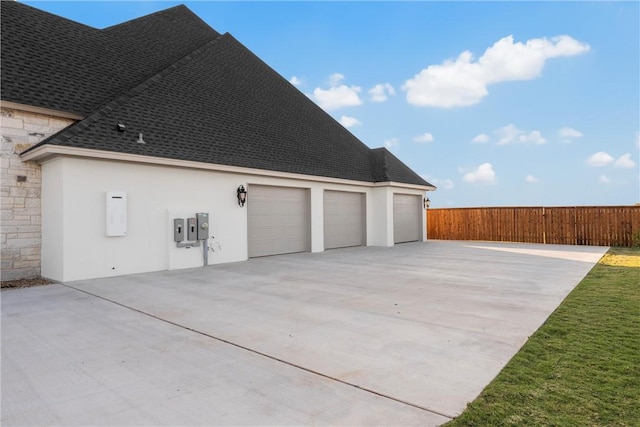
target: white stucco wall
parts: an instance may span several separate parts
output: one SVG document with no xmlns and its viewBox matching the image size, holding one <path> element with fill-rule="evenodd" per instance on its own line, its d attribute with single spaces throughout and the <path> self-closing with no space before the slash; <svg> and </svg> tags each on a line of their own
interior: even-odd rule
<svg viewBox="0 0 640 427">
<path fill-rule="evenodd" d="M 262 176 L 105 160 L 65 157 L 59 157 L 42 164 L 43 183 L 42 206 L 43 219 L 42 230 L 42 276 L 56 280 L 65 281 L 203 266 L 202 247 L 177 248 L 173 240 L 173 218 L 194 217 L 196 212 L 208 212 L 210 224 L 210 249 L 208 256 L 208 265 L 247 260 L 247 208 L 238 207 L 235 190 L 241 184 L 248 188 L 253 184 L 310 188 L 312 228 L 312 252 L 324 251 L 323 202 L 325 190 L 357 191 L 366 194 L 367 245 L 393 246 L 393 198 L 394 188 L 351 185 Z M 128 200 L 127 218 L 128 224 L 127 236 L 106 237 L 106 191 L 126 191 Z M 402 190 L 403 193 L 424 194 L 419 190 Z M 247 203 L 251 203 L 250 191 Z"/>
</svg>

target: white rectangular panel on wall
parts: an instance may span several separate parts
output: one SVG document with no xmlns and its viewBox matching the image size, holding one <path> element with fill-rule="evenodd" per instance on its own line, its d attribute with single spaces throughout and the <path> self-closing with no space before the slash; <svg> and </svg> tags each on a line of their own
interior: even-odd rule
<svg viewBox="0 0 640 427">
<path fill-rule="evenodd" d="M 108 191 L 106 194 L 106 236 L 127 236 L 127 193 L 123 191 Z"/>
</svg>

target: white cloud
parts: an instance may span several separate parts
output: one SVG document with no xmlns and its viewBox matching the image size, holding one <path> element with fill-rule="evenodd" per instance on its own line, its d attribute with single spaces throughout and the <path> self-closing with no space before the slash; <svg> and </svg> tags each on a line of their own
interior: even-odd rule
<svg viewBox="0 0 640 427">
<path fill-rule="evenodd" d="M 368 92 L 371 97 L 371 102 L 383 102 L 387 100 L 389 96 L 395 96 L 396 92 L 392 85 L 388 83 L 378 84 L 371 88 Z"/>
<path fill-rule="evenodd" d="M 562 141 L 563 142 L 568 143 L 572 142 L 572 140 L 583 137 L 583 133 L 570 127 L 563 127 L 559 130 L 558 134 Z"/>
<path fill-rule="evenodd" d="M 339 73 L 335 73 L 329 76 L 329 85 L 332 87 L 338 86 L 344 79 L 345 81 L 345 77 L 343 74 Z"/>
<path fill-rule="evenodd" d="M 302 84 L 302 80 L 300 79 L 296 76 L 292 76 L 289 81 L 292 85 L 296 86 L 300 86 Z"/>
<path fill-rule="evenodd" d="M 392 138 L 384 141 L 384 146 L 388 149 L 390 150 L 392 148 L 398 146 L 400 141 L 399 140 L 398 138 Z"/>
<path fill-rule="evenodd" d="M 532 143 L 537 145 L 541 145 L 546 143 L 547 141 L 541 134 L 540 132 L 536 130 L 531 132 L 527 134 L 526 133 L 519 136 L 518 139 L 521 142 L 528 143 Z"/>
<path fill-rule="evenodd" d="M 631 158 L 631 157 L 630 153 L 626 153 L 618 158 L 614 163 L 614 167 L 619 168 L 631 168 L 635 167 L 635 163 Z"/>
<path fill-rule="evenodd" d="M 509 124 L 493 132 L 499 137 L 497 144 L 500 145 L 505 145 L 513 142 L 530 143 L 538 145 L 545 144 L 547 141 L 538 130 L 528 132 L 518 129 L 514 124 Z"/>
<path fill-rule="evenodd" d="M 456 59 L 447 59 L 442 64 L 429 66 L 404 83 L 402 89 L 407 92 L 407 102 L 416 106 L 441 107 L 445 108 L 474 105 L 488 94 L 487 85 L 506 81 L 527 80 L 539 77 L 547 59 L 557 57 L 578 55 L 589 50 L 590 46 L 565 35 L 549 38 L 530 39 L 524 43 L 514 43 L 513 36 L 502 38 L 487 49 L 477 62 L 473 60 L 473 54 L 468 51 L 461 52 Z"/>
<path fill-rule="evenodd" d="M 413 141 L 418 142 L 425 143 L 429 143 L 434 141 L 434 138 L 432 134 L 430 133 L 424 133 L 413 138 Z"/>
<path fill-rule="evenodd" d="M 361 87 L 357 86 L 353 86 L 339 85 L 344 79 L 344 75 L 335 72 L 329 79 L 330 86 L 327 90 L 319 88 L 314 89 L 312 99 L 322 108 L 326 110 L 333 110 L 350 106 L 358 106 L 362 104 L 362 102 L 358 94 L 361 92 Z"/>
<path fill-rule="evenodd" d="M 525 181 L 528 183 L 536 183 L 540 182 L 540 179 L 530 174 L 525 177 Z"/>
<path fill-rule="evenodd" d="M 607 184 L 611 182 L 611 181 L 606 175 L 602 174 L 603 175 L 600 175 L 598 179 L 600 183 L 602 183 Z"/>
<path fill-rule="evenodd" d="M 463 177 L 463 181 L 470 183 L 474 183 L 493 184 L 496 180 L 496 176 L 495 172 L 491 163 L 483 163 L 476 168 L 471 171 L 466 173 Z"/>
<path fill-rule="evenodd" d="M 346 128 L 348 128 L 362 124 L 358 119 L 344 115 L 343 114 L 339 122 Z"/>
<path fill-rule="evenodd" d="M 490 136 L 484 133 L 482 133 L 477 135 L 472 139 L 472 143 L 486 143 L 490 141 Z"/>
<path fill-rule="evenodd" d="M 614 161 L 614 158 L 607 153 L 602 151 L 594 154 L 589 157 L 586 161 L 587 165 L 597 167 L 602 167 L 607 165 Z"/>
<path fill-rule="evenodd" d="M 514 141 L 522 133 L 514 124 L 509 124 L 495 131 L 496 134 L 499 138 L 497 145 L 504 145 Z"/>
</svg>

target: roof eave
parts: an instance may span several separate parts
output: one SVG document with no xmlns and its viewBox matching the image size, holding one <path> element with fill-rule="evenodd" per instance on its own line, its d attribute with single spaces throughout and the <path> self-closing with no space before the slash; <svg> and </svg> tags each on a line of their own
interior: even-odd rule
<svg viewBox="0 0 640 427">
<path fill-rule="evenodd" d="M 331 183 L 340 184 L 371 187 L 376 185 L 370 182 L 303 174 L 251 168 L 193 161 L 133 154 L 56 145 L 44 144 L 25 151 L 20 156 L 23 161 L 33 161 L 39 163 L 44 163 L 56 157 L 66 157 L 87 158 L 99 160 L 109 160 L 143 164 L 149 164 L 161 166 L 189 168 L 247 175 L 256 175 L 289 179 Z"/>
<path fill-rule="evenodd" d="M 377 182 L 372 185 L 375 187 L 393 187 L 414 189 L 418 190 L 427 191 L 436 191 L 437 187 L 430 185 L 424 185 L 412 184 L 390 181 L 383 182 Z"/>
<path fill-rule="evenodd" d="M 142 164 L 151 164 L 161 166 L 189 168 L 247 175 L 256 175 L 289 179 L 331 183 L 367 187 L 385 187 L 385 186 L 424 191 L 435 191 L 437 187 L 395 182 L 379 182 L 375 183 L 345 179 L 268 170 L 191 161 L 116 152 L 47 144 L 24 151 L 20 156 L 23 161 L 33 161 L 39 163 L 44 163 L 56 157 L 65 157 L 88 158 L 100 160 L 111 160 Z"/>
<path fill-rule="evenodd" d="M 29 112 L 61 118 L 75 120 L 82 120 L 86 117 L 75 113 L 64 111 L 46 108 L 35 106 L 9 101 L 1 100 L 0 105 L 4 108 L 23 111 Z"/>
</svg>

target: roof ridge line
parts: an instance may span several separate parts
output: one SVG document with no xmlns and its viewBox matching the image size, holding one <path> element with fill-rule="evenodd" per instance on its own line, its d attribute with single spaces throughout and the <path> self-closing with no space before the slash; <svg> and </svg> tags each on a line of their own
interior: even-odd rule
<svg viewBox="0 0 640 427">
<path fill-rule="evenodd" d="M 192 11 L 184 4 L 180 4 L 164 9 L 159 10 L 146 15 L 139 16 L 135 18 L 106 27 L 102 28 L 97 28 L 97 30 L 105 32 L 111 31 L 118 28 L 130 25 L 134 25 L 136 21 L 145 19 L 160 15 L 166 14 L 176 10 L 185 10 L 190 13 L 190 15 L 215 32 L 219 34 L 218 32 Z"/>
<path fill-rule="evenodd" d="M 115 109 L 125 102 L 142 93 L 154 83 L 160 80 L 190 61 L 196 56 L 200 55 L 212 45 L 224 38 L 228 38 L 229 33 L 225 33 L 220 35 L 197 48 L 152 76 L 98 108 L 97 110 L 81 120 L 25 150 L 21 154 L 26 153 L 38 147 L 60 140 L 67 140 L 75 136 L 99 120 L 106 111 L 111 111 Z"/>
</svg>

